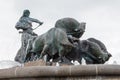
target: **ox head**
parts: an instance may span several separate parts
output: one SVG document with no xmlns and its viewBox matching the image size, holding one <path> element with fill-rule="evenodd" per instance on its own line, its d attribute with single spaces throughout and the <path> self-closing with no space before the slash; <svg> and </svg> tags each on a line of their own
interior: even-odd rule
<svg viewBox="0 0 120 80">
<path fill-rule="evenodd" d="M 111 57 L 113 56 L 109 53 L 105 53 L 100 56 L 99 57 L 99 62 L 104 64 L 104 63 L 110 59 L 110 57 Z"/>
</svg>

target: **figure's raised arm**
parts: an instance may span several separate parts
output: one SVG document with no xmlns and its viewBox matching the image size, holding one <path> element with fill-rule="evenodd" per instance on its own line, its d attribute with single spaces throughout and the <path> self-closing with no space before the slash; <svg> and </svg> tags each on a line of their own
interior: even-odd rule
<svg viewBox="0 0 120 80">
<path fill-rule="evenodd" d="M 30 21 L 38 23 L 40 25 L 42 25 L 44 23 L 38 20 L 39 19 L 30 18 Z"/>
</svg>

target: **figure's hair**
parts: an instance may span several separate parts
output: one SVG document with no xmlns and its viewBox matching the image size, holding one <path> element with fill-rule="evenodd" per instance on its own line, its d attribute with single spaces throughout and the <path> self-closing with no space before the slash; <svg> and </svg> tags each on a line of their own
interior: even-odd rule
<svg viewBox="0 0 120 80">
<path fill-rule="evenodd" d="M 31 12 L 27 9 L 23 11 L 23 15 L 21 16 L 25 17 L 28 17 L 30 13 Z"/>
</svg>

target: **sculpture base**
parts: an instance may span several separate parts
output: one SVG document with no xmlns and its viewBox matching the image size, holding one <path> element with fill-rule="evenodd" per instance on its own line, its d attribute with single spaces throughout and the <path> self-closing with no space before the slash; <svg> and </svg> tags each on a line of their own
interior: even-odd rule
<svg viewBox="0 0 120 80">
<path fill-rule="evenodd" d="M 23 67 L 19 67 L 7 69 L 1 69 L 0 72 L 0 80 L 82 80 L 80 79 L 85 80 L 120 80 L 120 65 L 81 65 L 77 66 L 58 66 L 60 67 L 56 66 L 37 66 Z"/>
</svg>

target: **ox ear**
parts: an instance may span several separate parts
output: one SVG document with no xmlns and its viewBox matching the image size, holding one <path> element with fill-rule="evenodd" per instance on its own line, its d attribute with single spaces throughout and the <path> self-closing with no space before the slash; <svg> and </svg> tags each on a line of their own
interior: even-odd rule
<svg viewBox="0 0 120 80">
<path fill-rule="evenodd" d="M 85 29 L 86 27 L 86 22 L 81 22 L 80 25 L 81 26 Z"/>
<path fill-rule="evenodd" d="M 113 57 L 112 56 L 109 52 L 108 55 L 109 57 Z"/>
</svg>

